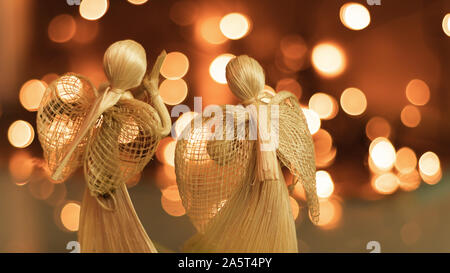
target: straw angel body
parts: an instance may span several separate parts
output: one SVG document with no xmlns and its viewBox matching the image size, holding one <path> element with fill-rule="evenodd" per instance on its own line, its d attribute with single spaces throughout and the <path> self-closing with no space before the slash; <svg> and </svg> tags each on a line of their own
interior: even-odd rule
<svg viewBox="0 0 450 273">
<path fill-rule="evenodd" d="M 147 63 L 145 51 L 141 45 L 131 40 L 124 40 L 112 44 L 104 54 L 104 68 L 109 82 L 97 90 L 84 76 L 69 73 L 54 81 L 46 91 L 38 112 L 37 123 L 39 138 L 53 179 L 62 181 L 67 179 L 77 168 L 83 166 L 87 187 L 82 201 L 79 231 L 79 240 L 82 252 L 156 252 L 155 247 L 147 235 L 137 216 L 128 193 L 125 182 L 139 173 L 151 159 L 160 140 L 170 132 L 170 117 L 158 93 L 158 78 L 160 68 L 165 56 L 165 51 L 159 56 L 150 75 L 146 75 Z M 151 99 L 152 105 L 134 98 L 130 90 L 139 86 L 145 90 Z"/>
<path fill-rule="evenodd" d="M 312 220 L 317 222 L 319 213 L 315 184 L 315 166 L 313 142 L 301 109 L 295 96 L 288 92 L 280 92 L 274 96 L 264 93 L 264 72 L 255 60 L 247 56 L 240 56 L 230 61 L 227 66 L 226 77 L 231 90 L 247 107 L 220 106 L 224 113 L 195 120 L 183 132 L 182 139 L 178 140 L 175 157 L 175 167 L 180 194 L 188 215 L 199 232 L 187 241 L 185 251 L 202 252 L 298 252 L 297 236 L 289 199 L 289 193 L 281 169 L 280 161 L 294 176 L 294 183 L 301 180 L 306 192 Z M 270 113 L 276 113 L 276 119 L 267 118 Z M 270 126 L 270 132 L 261 129 Z"/>
</svg>

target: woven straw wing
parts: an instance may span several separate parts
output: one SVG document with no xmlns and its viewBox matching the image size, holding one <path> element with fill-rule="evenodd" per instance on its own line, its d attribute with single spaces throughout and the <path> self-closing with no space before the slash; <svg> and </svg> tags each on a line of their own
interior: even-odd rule
<svg viewBox="0 0 450 273">
<path fill-rule="evenodd" d="M 253 173 L 248 171 L 254 168 L 254 147 L 255 141 L 242 140 L 237 137 L 239 130 L 247 130 L 243 123 L 248 123 L 248 118 L 242 118 L 244 110 L 232 106 L 228 107 L 222 106 L 226 110 L 224 116 L 217 116 L 210 118 L 202 118 L 202 126 L 195 127 L 193 122 L 184 130 L 182 139 L 178 140 L 175 153 L 175 167 L 180 194 L 188 215 L 199 232 L 204 232 L 208 223 L 226 203 L 230 197 Z M 211 124 L 222 125 L 223 140 L 214 140 L 212 136 L 220 131 L 211 129 Z M 237 133 L 231 138 L 224 138 L 229 131 Z M 244 135 L 245 138 L 245 132 L 240 131 Z"/>
<path fill-rule="evenodd" d="M 53 173 L 64 156 L 67 148 L 77 135 L 86 117 L 91 105 L 95 100 L 96 96 L 96 91 L 92 84 L 84 76 L 69 73 L 62 76 L 50 84 L 45 93 L 38 111 L 37 120 L 37 126 L 38 136 L 44 152 L 44 157 L 48 164 L 49 170 Z M 66 179 L 83 163 L 83 153 L 89 136 L 86 136 L 81 142 L 72 155 L 69 162 L 65 167 L 62 173 L 62 180 Z"/>
<path fill-rule="evenodd" d="M 272 104 L 279 104 L 279 145 L 277 154 L 282 163 L 288 168 L 295 178 L 294 184 L 300 179 L 305 190 L 308 205 L 313 221 L 317 221 L 319 214 L 319 205 L 316 191 L 315 172 L 315 161 L 314 144 L 307 125 L 306 119 L 296 97 L 292 94 L 284 91 L 277 94 L 271 101 Z"/>
<path fill-rule="evenodd" d="M 88 145 L 84 168 L 85 176 L 88 187 L 93 195 L 102 195 L 110 193 L 119 187 L 121 183 L 125 182 L 138 173 L 142 171 L 145 166 L 151 159 L 154 154 L 161 137 L 155 130 L 161 123 L 160 119 L 156 111 L 149 105 L 135 99 L 122 99 L 115 105 L 106 111 L 100 119 L 98 127 Z"/>
</svg>

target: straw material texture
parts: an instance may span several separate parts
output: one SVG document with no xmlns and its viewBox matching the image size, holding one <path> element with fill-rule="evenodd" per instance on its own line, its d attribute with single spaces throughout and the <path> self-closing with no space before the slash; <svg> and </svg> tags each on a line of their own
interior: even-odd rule
<svg viewBox="0 0 450 273">
<path fill-rule="evenodd" d="M 188 215 L 199 232 L 185 243 L 185 251 L 202 252 L 298 252 L 294 219 L 290 208 L 289 194 L 281 170 L 280 162 L 289 169 L 295 178 L 294 182 L 301 181 L 306 191 L 311 215 L 314 222 L 318 220 L 319 213 L 315 182 L 315 165 L 313 141 L 306 124 L 306 120 L 295 96 L 288 92 L 280 92 L 274 96 L 266 94 L 262 90 L 264 83 L 263 70 L 256 61 L 247 56 L 240 56 L 230 61 L 227 67 L 227 78 L 231 91 L 249 107 L 220 106 L 225 114 L 211 117 L 199 117 L 186 127 L 177 143 L 175 154 L 175 168 L 180 194 Z M 256 138 L 252 138 L 252 125 L 257 124 L 258 115 L 263 115 L 262 106 L 278 109 L 279 121 L 269 135 L 263 133 L 259 130 Z M 278 148 L 261 149 L 262 144 L 272 143 L 278 138 Z M 229 138 L 218 139 L 218 136 L 227 137 Z"/>
</svg>

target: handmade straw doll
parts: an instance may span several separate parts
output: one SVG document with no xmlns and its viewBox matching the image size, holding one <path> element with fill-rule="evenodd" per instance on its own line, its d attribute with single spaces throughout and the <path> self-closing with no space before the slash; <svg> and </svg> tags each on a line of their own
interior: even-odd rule
<svg viewBox="0 0 450 273">
<path fill-rule="evenodd" d="M 265 82 L 264 72 L 258 62 L 244 54 L 231 60 L 226 69 L 226 77 L 231 90 L 241 101 L 244 106 L 224 105 L 213 110 L 205 109 L 203 115 L 186 127 L 177 143 L 175 155 L 175 166 L 177 181 L 183 204 L 198 233 L 188 240 L 185 246 L 185 251 L 198 252 L 298 252 L 295 224 L 291 209 L 288 190 L 281 169 L 280 163 L 287 167 L 294 177 L 294 184 L 300 180 L 305 190 L 312 222 L 318 222 L 319 211 L 315 183 L 315 162 L 313 141 L 297 98 L 292 94 L 285 91 L 272 95 L 263 91 Z"/>
<path fill-rule="evenodd" d="M 140 173 L 152 157 L 160 140 L 170 132 L 171 120 L 158 92 L 158 80 L 160 68 L 166 55 L 164 51 L 158 58 L 150 74 L 146 76 L 147 64 L 145 49 L 138 43 L 130 39 L 113 43 L 107 50 L 104 56 L 104 70 L 109 81 L 97 90 L 84 76 L 69 73 L 62 76 L 53 82 L 46 91 L 38 111 L 37 128 L 45 159 L 51 172 L 52 179 L 62 181 L 67 179 L 78 167 L 83 166 L 85 179 L 87 184 L 81 207 L 80 223 L 78 236 L 82 252 L 156 252 L 154 245 L 147 235 L 134 209 L 125 184 L 128 180 Z M 133 93 L 144 91 L 152 104 L 134 98 Z"/>
</svg>

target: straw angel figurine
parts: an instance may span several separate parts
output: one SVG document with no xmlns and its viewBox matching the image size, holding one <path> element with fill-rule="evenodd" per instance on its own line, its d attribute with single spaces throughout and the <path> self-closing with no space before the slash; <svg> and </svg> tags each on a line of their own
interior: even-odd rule
<svg viewBox="0 0 450 273">
<path fill-rule="evenodd" d="M 294 220 L 291 209 L 288 190 L 281 169 L 280 161 L 293 174 L 294 182 L 301 181 L 305 190 L 312 222 L 318 222 L 319 211 L 315 182 L 315 162 L 313 141 L 297 98 L 291 93 L 283 91 L 274 95 L 264 92 L 265 79 L 263 70 L 256 60 L 244 55 L 232 59 L 226 67 L 226 78 L 231 91 L 246 107 L 224 105 L 213 111 L 205 110 L 203 115 L 186 127 L 177 143 L 175 155 L 175 166 L 177 181 L 183 204 L 198 233 L 188 240 L 185 245 L 185 250 L 193 252 L 298 252 L 298 246 Z M 269 119 L 269 112 L 276 117 Z"/>
<path fill-rule="evenodd" d="M 78 236 L 82 252 L 156 252 L 154 245 L 147 235 L 135 211 L 127 190 L 125 182 L 140 173 L 152 157 L 160 140 L 170 132 L 171 121 L 168 112 L 159 95 L 158 89 L 159 71 L 166 54 L 164 50 L 156 61 L 150 75 L 146 75 L 147 63 L 145 49 L 138 43 L 131 40 L 123 40 L 113 44 L 106 50 L 103 61 L 104 70 L 109 82 L 97 90 L 86 77 L 71 73 L 65 74 L 53 82 L 46 91 L 38 111 L 37 126 L 39 138 L 53 180 L 64 181 L 79 167 L 83 165 L 85 178 L 87 185 L 81 207 L 80 223 Z M 144 90 L 146 95 L 150 97 L 151 105 L 135 98 L 130 90 L 134 88 L 133 93 Z"/>
</svg>

